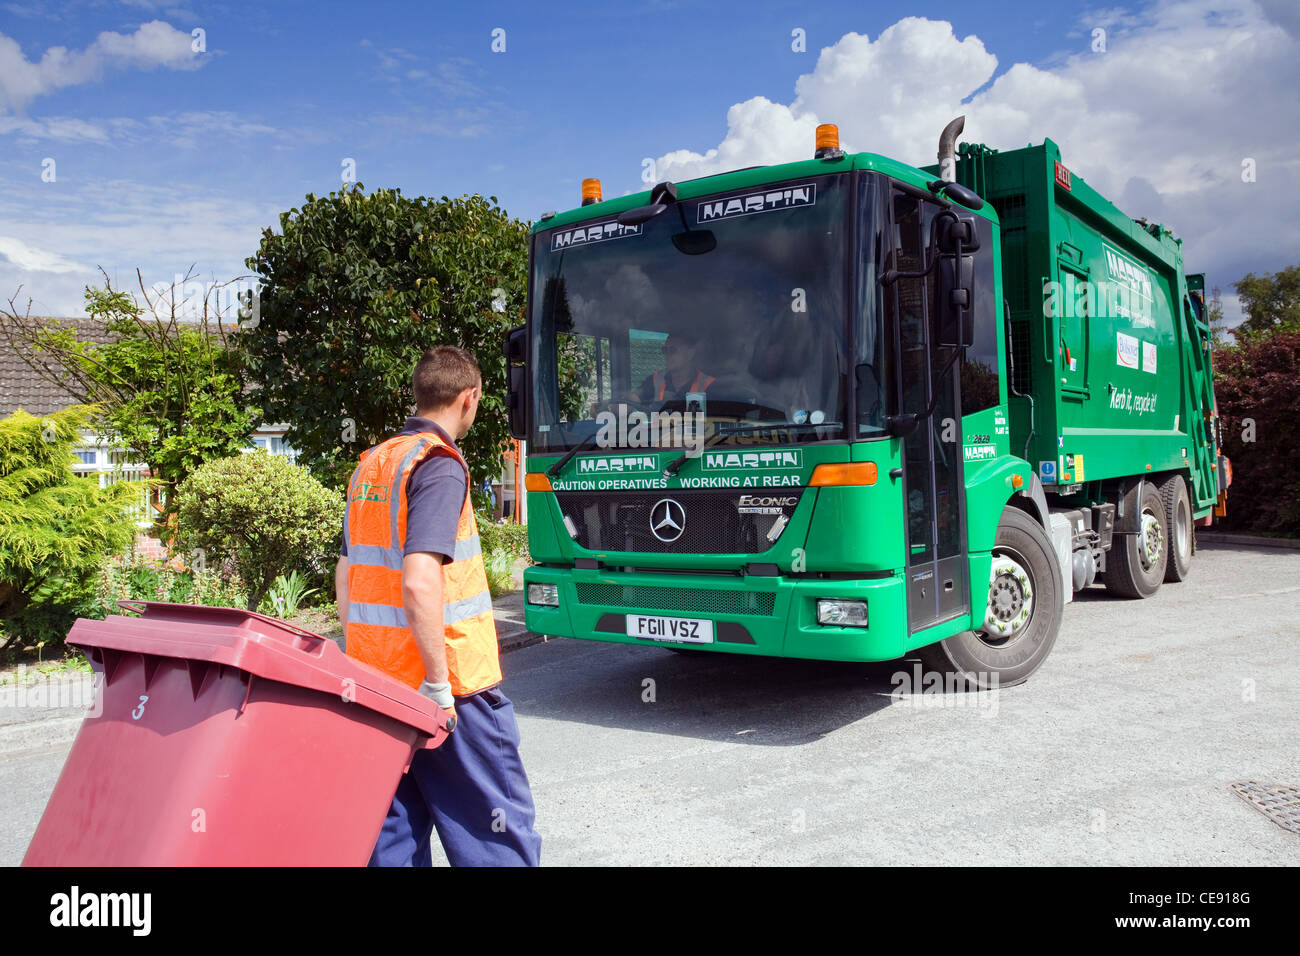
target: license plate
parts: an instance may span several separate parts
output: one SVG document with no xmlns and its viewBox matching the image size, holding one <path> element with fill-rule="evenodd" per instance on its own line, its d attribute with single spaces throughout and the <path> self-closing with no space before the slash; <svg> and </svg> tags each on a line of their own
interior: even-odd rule
<svg viewBox="0 0 1300 956">
<path fill-rule="evenodd" d="M 714 643 L 713 621 L 701 619 L 687 619 L 641 615 L 626 615 L 626 629 L 627 635 L 663 641 L 693 643 Z"/>
</svg>

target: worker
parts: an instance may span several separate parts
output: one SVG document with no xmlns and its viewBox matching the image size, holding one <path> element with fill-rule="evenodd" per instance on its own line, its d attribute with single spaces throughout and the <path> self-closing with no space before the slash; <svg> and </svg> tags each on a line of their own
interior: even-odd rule
<svg viewBox="0 0 1300 956">
<path fill-rule="evenodd" d="M 350 481 L 343 530 L 343 552 L 336 569 L 337 601 L 349 655 L 372 665 L 434 701 L 454 719 L 454 730 L 438 749 L 415 751 L 409 771 L 402 776 L 370 860 L 372 866 L 431 866 L 431 835 L 435 828 L 451 865 L 537 865 L 540 853 L 533 800 L 519 752 L 519 732 L 511 701 L 501 692 L 497 634 L 471 498 L 468 468 L 457 445 L 474 421 L 481 394 L 481 373 L 472 354 L 455 346 L 439 346 L 424 353 L 412 373 L 416 412 L 398 435 L 365 452 Z"/>
<path fill-rule="evenodd" d="M 665 340 L 664 353 L 665 368 L 646 377 L 639 389 L 640 400 L 645 403 L 683 400 L 688 393 L 703 393 L 715 381 L 714 377 L 705 374 L 695 364 L 696 343 L 682 334 L 674 332 Z"/>
</svg>

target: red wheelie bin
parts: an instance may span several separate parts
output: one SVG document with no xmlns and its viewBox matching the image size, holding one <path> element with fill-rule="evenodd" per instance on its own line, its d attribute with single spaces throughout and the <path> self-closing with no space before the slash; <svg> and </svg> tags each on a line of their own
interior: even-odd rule
<svg viewBox="0 0 1300 956">
<path fill-rule="evenodd" d="M 24 859 L 25 866 L 280 865 L 365 865 L 401 777 L 418 749 L 438 747 L 446 738 L 448 714 L 415 690 L 348 656 L 331 640 L 249 611 L 147 602 L 121 602 L 140 616 L 113 615 L 103 621 L 77 620 L 67 642 L 85 650 L 97 675 L 101 699 L 82 725 Z"/>
</svg>

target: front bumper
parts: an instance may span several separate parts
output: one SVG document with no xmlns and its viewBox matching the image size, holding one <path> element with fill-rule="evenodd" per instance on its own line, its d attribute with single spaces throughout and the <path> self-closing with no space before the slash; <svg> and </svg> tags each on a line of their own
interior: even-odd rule
<svg viewBox="0 0 1300 956">
<path fill-rule="evenodd" d="M 907 630 L 905 582 L 901 574 L 865 579 L 842 580 L 801 577 L 721 575 L 708 573 L 596 570 L 534 566 L 525 571 L 525 596 L 528 583 L 550 583 L 558 586 L 559 608 L 524 604 L 527 629 L 540 634 L 630 644 L 690 647 L 710 651 L 841 661 L 881 661 L 902 658 Z M 715 642 L 708 644 L 681 644 L 627 635 L 626 615 L 636 613 L 668 617 L 708 619 L 714 623 Z M 865 600 L 868 607 L 868 627 L 848 627 L 817 624 L 816 604 L 819 598 Z"/>
</svg>

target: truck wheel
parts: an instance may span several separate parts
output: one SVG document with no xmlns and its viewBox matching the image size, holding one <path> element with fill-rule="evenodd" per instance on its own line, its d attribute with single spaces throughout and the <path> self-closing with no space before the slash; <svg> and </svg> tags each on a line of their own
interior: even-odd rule
<svg viewBox="0 0 1300 956">
<path fill-rule="evenodd" d="M 1168 557 L 1164 578 L 1165 582 L 1180 582 L 1186 579 L 1189 573 L 1193 549 L 1193 523 L 1190 508 L 1190 499 L 1186 484 L 1181 475 L 1172 475 L 1160 485 L 1160 495 L 1165 507 L 1166 521 L 1169 530 Z"/>
<path fill-rule="evenodd" d="M 1063 582 L 1056 553 L 1044 529 L 1036 520 L 1017 508 L 1009 507 L 1003 511 L 995 539 L 984 627 L 978 631 L 959 634 L 919 650 L 921 660 L 932 669 L 944 673 L 956 673 L 969 687 L 986 690 L 1023 683 L 1046 660 L 1059 631 L 1063 610 Z"/>
<path fill-rule="evenodd" d="M 1139 513 L 1138 532 L 1134 534 L 1116 535 L 1112 546 L 1107 555 L 1106 570 L 1103 576 L 1107 589 L 1120 596 L 1130 598 L 1145 598 L 1155 593 L 1164 579 L 1167 565 L 1169 536 L 1165 505 L 1156 486 L 1149 482 L 1143 482 L 1140 504 L 1137 485 L 1125 494 L 1125 512 L 1137 507 Z"/>
</svg>

